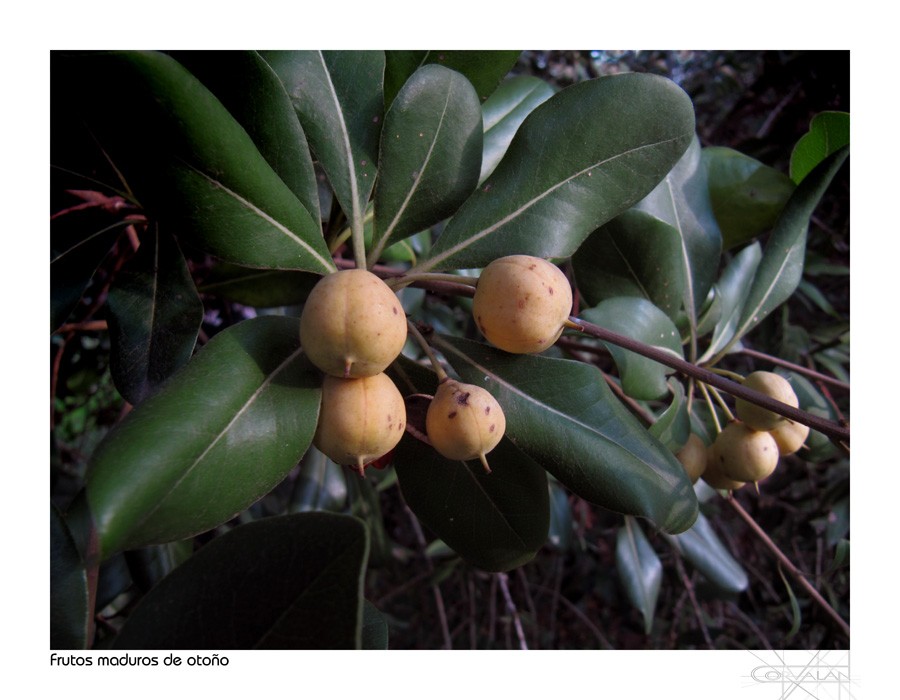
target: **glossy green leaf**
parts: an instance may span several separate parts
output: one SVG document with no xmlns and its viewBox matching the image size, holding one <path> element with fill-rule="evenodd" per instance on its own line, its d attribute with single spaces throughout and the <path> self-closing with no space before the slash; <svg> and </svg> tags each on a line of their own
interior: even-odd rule
<svg viewBox="0 0 900 700">
<path fill-rule="evenodd" d="M 353 228 L 361 233 L 367 204 L 376 180 L 379 140 L 384 113 L 383 86 L 385 60 L 383 51 L 266 51 L 262 55 L 282 81 L 319 163 L 326 174 L 336 197 Z"/>
<path fill-rule="evenodd" d="M 325 273 L 335 270 L 322 236 L 320 225 L 268 163 L 245 130 L 208 88 L 169 55 L 151 52 L 93 53 L 78 57 L 59 58 L 61 66 L 79 92 L 71 98 L 85 110 L 88 121 L 144 207 L 151 215 L 166 220 L 171 229 L 209 252 L 225 260 L 253 267 L 296 269 Z M 82 75 L 104 75 L 104 81 L 83 81 Z M 122 117 L 122 105 L 128 105 L 128 119 Z"/>
<path fill-rule="evenodd" d="M 641 613 L 644 619 L 644 632 L 650 634 L 662 578 L 662 564 L 637 522 L 634 518 L 626 516 L 624 525 L 618 530 L 616 544 L 616 562 L 619 578 L 631 602 Z"/>
<path fill-rule="evenodd" d="M 506 152 L 516 132 L 525 118 L 538 106 L 554 94 L 554 89 L 546 82 L 533 76 L 514 76 L 503 82 L 482 105 L 484 137 L 483 152 L 479 182 L 483 182 L 494 170 Z"/>
<path fill-rule="evenodd" d="M 50 257 L 50 332 L 55 331 L 63 324 L 77 305 L 95 272 L 119 236 L 130 223 L 97 207 L 76 211 L 51 220 Z"/>
<path fill-rule="evenodd" d="M 784 208 L 766 245 L 738 324 L 735 337 L 740 338 L 792 295 L 802 276 L 807 234 L 810 218 L 829 184 L 848 156 L 850 150 L 846 147 L 829 156 L 809 174 L 795 191 Z"/>
<path fill-rule="evenodd" d="M 191 356 L 203 316 L 203 307 L 182 254 L 173 238 L 165 232 L 151 231 L 145 237 L 136 255 L 116 276 L 108 296 L 111 349 L 110 368 L 117 390 L 130 404 L 137 405 L 161 386 L 172 373 L 187 363 Z"/>
<path fill-rule="evenodd" d="M 605 300 L 595 307 L 582 311 L 581 318 L 614 332 L 642 342 L 655 348 L 666 352 L 679 359 L 683 359 L 680 335 L 671 319 L 649 301 L 635 297 L 618 297 Z M 667 376 L 673 372 L 671 368 L 632 351 L 624 349 L 612 343 L 604 343 L 615 360 L 625 393 L 638 400 L 650 400 L 662 398 L 668 391 Z"/>
<path fill-rule="evenodd" d="M 691 142 L 694 130 L 693 106 L 685 93 L 669 80 L 647 74 L 621 74 L 578 83 L 561 91 L 533 110 L 523 122 L 499 165 L 486 182 L 469 197 L 441 234 L 428 259 L 417 266 L 416 270 L 480 268 L 496 258 L 513 252 L 541 257 L 569 257 L 590 233 L 644 197 L 665 176 Z"/>
<path fill-rule="evenodd" d="M 722 248 L 722 236 L 713 214 L 708 187 L 708 173 L 701 157 L 701 150 L 698 139 L 694 137 L 684 154 L 662 181 L 649 195 L 636 205 L 637 209 L 644 211 L 669 224 L 675 229 L 680 240 L 684 285 L 683 300 L 685 309 L 692 320 L 691 327 L 696 328 L 696 316 L 713 284 Z"/>
<path fill-rule="evenodd" d="M 386 114 L 379 155 L 379 180 L 374 197 L 375 206 L 373 255 L 376 259 L 385 246 L 436 224 L 454 212 L 476 186 L 481 159 L 482 143 L 482 125 L 480 104 L 471 84 L 460 74 L 437 65 L 427 65 L 416 71 L 402 89 Z"/>
<path fill-rule="evenodd" d="M 353 517 L 323 513 L 306 513 L 260 519 L 240 526 L 212 540 L 150 591 L 134 609 L 115 641 L 115 649 L 351 649 L 360 647 L 363 612 L 363 582 L 368 552 L 368 537 L 364 525 Z"/>
<path fill-rule="evenodd" d="M 505 439 L 488 456 L 492 472 L 487 474 L 478 460 L 466 462 L 445 459 L 432 448 L 407 434 L 395 450 L 395 467 L 404 499 L 417 517 L 450 547 L 473 566 L 488 571 L 508 571 L 531 560 L 546 541 L 550 516 L 546 473 L 540 466 Z M 426 391 L 417 373 L 408 377 Z"/>
<path fill-rule="evenodd" d="M 363 613 L 361 633 L 361 648 L 367 650 L 387 650 L 389 647 L 389 629 L 387 621 L 382 613 L 368 600 L 363 600 Z"/>
<path fill-rule="evenodd" d="M 198 287 L 200 292 L 217 296 L 246 305 L 261 308 L 267 308 L 298 305 L 304 301 L 315 284 L 321 279 L 320 275 L 308 272 L 280 270 L 264 270 L 239 266 L 231 263 L 219 262 L 213 266 L 209 274 Z"/>
<path fill-rule="evenodd" d="M 762 247 L 756 242 L 745 247 L 729 261 L 716 286 L 721 306 L 721 317 L 713 330 L 713 334 L 708 347 L 701 358 L 701 362 L 705 362 L 728 346 L 734 335 L 746 300 L 762 255 Z"/>
<path fill-rule="evenodd" d="M 850 143 L 850 113 L 834 111 L 827 111 L 815 115 L 810 124 L 810 129 L 796 144 L 791 155 L 790 170 L 791 178 L 795 183 L 799 183 L 821 162 L 828 156 Z"/>
<path fill-rule="evenodd" d="M 636 210 L 629 210 L 591 234 L 573 255 L 572 260 L 578 288 L 588 305 L 595 306 L 604 300 L 616 297 L 639 297 L 650 301 L 674 320 L 682 304 L 685 282 L 681 238 L 673 227 L 650 214 Z"/>
<path fill-rule="evenodd" d="M 709 173 L 709 190 L 715 217 L 721 229 L 724 249 L 733 248 L 769 231 L 795 188 L 791 179 L 779 171 L 735 150 L 725 147 L 708 147 L 703 150 L 703 158 Z"/>
<path fill-rule="evenodd" d="M 87 494 L 105 558 L 120 550 L 184 538 L 202 532 L 228 520 L 272 489 L 296 464 L 310 443 L 315 430 L 320 398 L 320 378 L 300 350 L 297 318 L 261 317 L 238 324 L 218 334 L 160 390 L 131 412 L 96 449 L 88 469 Z"/>
<path fill-rule="evenodd" d="M 241 125 L 245 128 L 263 156 L 316 221 L 321 219 L 317 181 L 307 140 L 290 100 L 279 78 L 256 51 L 178 51 L 173 56 L 204 83 L 218 98 Z"/>
<path fill-rule="evenodd" d="M 701 513 L 692 527 L 684 533 L 666 536 L 675 548 L 709 581 L 719 589 L 726 592 L 736 594 L 746 590 L 748 583 L 747 574 L 741 566 L 732 556 L 718 537 L 705 516 Z"/>
<path fill-rule="evenodd" d="M 433 50 L 429 51 L 421 50 L 390 50 L 386 52 L 385 89 L 385 104 L 390 105 L 408 78 L 419 68 L 428 64 L 437 64 L 453 70 L 464 75 L 475 88 L 480 101 L 487 99 L 506 75 L 514 66 L 521 51 L 511 50 Z"/>
<path fill-rule="evenodd" d="M 453 337 L 438 337 L 434 342 L 464 381 L 479 385 L 490 391 L 503 407 L 507 422 L 506 436 L 578 496 L 615 512 L 646 517 L 666 531 L 679 532 L 689 528 L 697 514 L 697 501 L 683 468 L 668 449 L 658 442 L 614 396 L 597 368 L 580 362 L 527 355 L 512 355 L 477 342 Z"/>
<path fill-rule="evenodd" d="M 670 378 L 667 382 L 672 395 L 671 403 L 648 429 L 651 434 L 655 437 L 674 454 L 684 446 L 691 431 L 689 415 L 687 411 L 684 388 L 680 381 L 674 378 Z"/>
<path fill-rule="evenodd" d="M 86 649 L 89 642 L 88 636 L 91 625 L 87 572 L 72 536 L 61 514 L 51 504 L 50 519 L 50 649 Z"/>
</svg>

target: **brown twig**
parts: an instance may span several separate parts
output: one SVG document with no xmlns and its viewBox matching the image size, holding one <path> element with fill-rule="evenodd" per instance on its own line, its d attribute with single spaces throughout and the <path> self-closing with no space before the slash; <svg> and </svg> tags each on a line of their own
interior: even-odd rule
<svg viewBox="0 0 900 700">
<path fill-rule="evenodd" d="M 588 322 L 572 317 L 569 319 L 581 332 L 640 354 L 732 395 L 751 402 L 808 426 L 830 437 L 850 443 L 850 428 L 790 406 L 719 375 L 711 371 L 656 348 Z"/>
<path fill-rule="evenodd" d="M 825 383 L 849 392 L 851 388 L 849 384 L 838 379 L 819 372 L 811 368 L 802 366 L 762 352 L 747 348 L 744 348 L 737 353 L 752 358 L 767 362 L 773 365 L 780 366 L 819 382 Z"/>
<path fill-rule="evenodd" d="M 696 617 L 699 626 L 709 649 L 716 649 L 704 619 L 698 602 L 696 596 L 693 584 L 687 574 L 680 556 L 676 555 L 674 558 L 677 570 L 687 593 Z"/>
<path fill-rule="evenodd" d="M 432 583 L 431 586 L 433 593 L 444 641 L 445 648 L 449 650 L 453 648 L 442 594 L 437 583 Z M 409 507 L 404 502 L 404 507 L 409 517 L 412 526 L 429 574 L 434 574 L 434 567 L 425 550 L 427 545 L 424 535 L 418 520 Z"/>
<path fill-rule="evenodd" d="M 519 643 L 520 649 L 524 650 L 528 650 L 528 646 L 525 637 L 518 611 L 512 599 L 508 585 L 508 575 L 502 572 L 497 574 L 498 582 L 506 603 L 507 611 L 511 614 Z"/>
<path fill-rule="evenodd" d="M 776 558 L 781 565 L 790 573 L 813 600 L 838 626 L 849 640 L 850 634 L 850 626 L 831 606 L 771 539 L 734 497 L 726 499 L 732 507 Z"/>
</svg>

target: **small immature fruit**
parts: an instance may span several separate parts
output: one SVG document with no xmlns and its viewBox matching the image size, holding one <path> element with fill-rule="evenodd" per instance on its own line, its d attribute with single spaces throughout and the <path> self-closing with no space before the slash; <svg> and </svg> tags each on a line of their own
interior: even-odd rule
<svg viewBox="0 0 900 700">
<path fill-rule="evenodd" d="M 483 335 L 495 346 L 512 353 L 539 353 L 553 345 L 560 336 L 572 307 L 572 292 L 567 278 L 557 266 L 540 258 L 523 255 L 514 255 L 496 259 L 483 270 L 477 284 L 473 304 L 473 312 L 476 323 Z"/>
<path fill-rule="evenodd" d="M 754 430 L 740 422 L 733 422 L 725 427 L 715 440 L 716 469 L 725 477 L 741 482 L 758 482 L 769 476 L 777 466 L 779 455 L 778 447 L 773 437 L 767 432 Z"/>
<path fill-rule="evenodd" d="M 707 467 L 707 447 L 698 435 L 691 433 L 685 445 L 676 453 L 676 457 L 680 463 L 684 466 L 686 472 L 692 483 L 696 483 Z"/>
<path fill-rule="evenodd" d="M 784 421 L 783 424 L 770 431 L 770 433 L 778 446 L 780 455 L 784 456 L 795 453 L 801 448 L 808 436 L 810 431 L 810 427 L 800 423 L 789 421 Z"/>
<path fill-rule="evenodd" d="M 742 385 L 795 408 L 799 407 L 799 401 L 789 382 L 781 376 L 771 372 L 757 371 L 748 375 Z M 787 421 L 784 417 L 745 400 L 738 398 L 736 402 L 736 413 L 738 418 L 751 428 L 760 431 L 772 430 Z"/>
<path fill-rule="evenodd" d="M 465 384 L 452 379 L 445 379 L 440 385 L 428 408 L 426 416 L 426 431 L 432 446 L 447 459 L 467 461 L 478 458 L 486 470 L 490 471 L 485 455 L 497 446 L 504 434 L 506 425 L 505 416 L 500 405 L 490 392 L 476 385 Z"/>
<path fill-rule="evenodd" d="M 349 269 L 326 275 L 315 285 L 306 302 L 301 316 L 300 333 L 302 347 L 312 362 L 327 375 L 344 378 L 372 376 L 383 372 L 400 353 L 406 341 L 407 329 L 405 313 L 395 293 L 376 275 L 361 269 Z"/>
<path fill-rule="evenodd" d="M 357 379 L 348 379 L 326 376 L 323 383 L 321 407 L 318 425 L 313 441 L 315 446 L 336 463 L 352 465 L 361 473 L 366 464 L 388 452 L 395 447 L 404 433 L 406 422 L 406 412 L 403 397 L 390 378 L 383 373 Z"/>
</svg>

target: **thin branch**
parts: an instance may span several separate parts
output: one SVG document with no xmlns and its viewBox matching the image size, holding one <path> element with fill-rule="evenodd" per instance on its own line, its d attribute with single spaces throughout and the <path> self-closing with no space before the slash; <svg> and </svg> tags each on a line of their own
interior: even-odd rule
<svg viewBox="0 0 900 700">
<path fill-rule="evenodd" d="M 744 348 L 737 353 L 775 365 L 780 366 L 820 382 L 822 382 L 849 392 L 851 388 L 849 384 L 831 376 L 819 372 L 808 367 L 805 367 L 762 352 L 747 348 Z"/>
<path fill-rule="evenodd" d="M 442 594 L 437 583 L 432 583 L 431 586 L 434 596 L 441 628 L 444 640 L 445 648 L 449 650 L 453 648 Z M 409 517 L 412 526 L 429 574 L 434 574 L 434 567 L 426 552 L 426 541 L 422 530 L 417 518 L 409 507 L 404 502 L 404 507 Z"/>
<path fill-rule="evenodd" d="M 699 625 L 707 645 L 711 650 L 716 648 L 713 642 L 706 624 L 703 618 L 702 612 L 696 597 L 693 584 L 687 574 L 680 556 L 676 554 L 674 558 L 677 570 L 687 593 Z"/>
<path fill-rule="evenodd" d="M 850 634 L 850 628 L 848 623 L 840 616 L 778 547 L 745 509 L 738 502 L 736 498 L 732 497 L 726 500 L 757 536 L 773 554 L 781 565 L 790 573 L 813 600 L 838 626 L 849 640 Z"/>
<path fill-rule="evenodd" d="M 586 334 L 614 344 L 642 355 L 674 369 L 683 374 L 722 390 L 736 397 L 749 401 L 816 430 L 834 439 L 850 443 L 850 431 L 848 426 L 842 425 L 790 406 L 719 375 L 707 369 L 688 362 L 670 353 L 611 331 L 591 323 L 572 317 L 572 322 L 578 325 L 580 331 Z"/>
<path fill-rule="evenodd" d="M 528 646 L 525 637 L 520 618 L 516 607 L 512 599 L 508 586 L 508 578 L 507 574 L 502 572 L 497 574 L 499 584 L 505 600 L 507 609 L 512 616 L 517 636 L 519 641 L 520 649 L 524 650 L 528 650 Z"/>
<path fill-rule="evenodd" d="M 564 596 L 559 593 L 558 600 L 562 603 L 589 628 L 603 648 L 610 650 L 614 648 L 595 624 L 573 603 Z M 555 595 L 557 593 L 551 589 L 545 587 L 538 584 L 534 584 L 536 588 L 544 590 Z"/>
</svg>

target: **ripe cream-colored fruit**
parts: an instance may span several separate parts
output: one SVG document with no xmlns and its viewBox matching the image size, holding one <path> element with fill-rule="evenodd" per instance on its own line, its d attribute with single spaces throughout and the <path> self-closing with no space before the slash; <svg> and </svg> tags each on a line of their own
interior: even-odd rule
<svg viewBox="0 0 900 700">
<path fill-rule="evenodd" d="M 568 280 L 558 267 L 543 259 L 524 255 L 514 255 L 496 259 L 482 271 L 476 287 L 473 305 L 473 314 L 477 325 L 487 340 L 497 347 L 512 353 L 539 353 L 554 344 L 561 334 L 572 307 L 572 292 Z"/>
<path fill-rule="evenodd" d="M 395 447 L 404 433 L 406 422 L 406 412 L 403 397 L 390 378 L 383 373 L 357 379 L 348 379 L 326 376 L 323 381 L 321 408 L 317 430 L 313 441 L 316 447 L 336 463 L 352 465 L 361 473 L 365 464 L 385 454 Z"/>
<path fill-rule="evenodd" d="M 789 382 L 781 376 L 771 372 L 757 371 L 748 375 L 742 385 L 795 408 L 799 407 L 799 401 Z M 766 431 L 771 430 L 786 422 L 785 417 L 742 399 L 738 398 L 736 402 L 736 413 L 738 418 L 751 428 L 760 431 Z"/>
<path fill-rule="evenodd" d="M 715 442 L 707 448 L 707 465 L 701 478 L 711 487 L 722 490 L 736 490 L 744 486 L 746 482 L 734 480 L 727 477 L 722 474 L 716 453 Z"/>
<path fill-rule="evenodd" d="M 784 456 L 795 453 L 801 448 L 808 436 L 810 431 L 810 427 L 800 423 L 789 421 L 785 421 L 770 432 L 778 447 L 780 455 Z"/>
<path fill-rule="evenodd" d="M 715 452 L 718 469 L 722 475 L 730 479 L 745 482 L 759 482 L 769 476 L 777 466 L 779 455 L 778 447 L 773 437 L 767 432 L 754 430 L 740 422 L 732 422 L 725 427 L 715 440 Z"/>
<path fill-rule="evenodd" d="M 301 344 L 306 354 L 315 365 L 328 375 L 345 378 L 367 377 L 382 373 L 400 353 L 406 341 L 407 329 L 405 313 L 395 293 L 376 275 L 362 269 L 349 269 L 326 275 L 313 288 L 303 308 L 300 326 Z"/>
<path fill-rule="evenodd" d="M 495 448 L 505 432 L 506 422 L 502 408 L 490 392 L 476 385 L 466 384 L 447 378 L 440 385 L 426 413 L 426 431 L 431 444 L 440 454 L 449 459 L 466 461 L 478 458 L 486 470 L 490 471 L 485 455 Z"/>
<path fill-rule="evenodd" d="M 705 470 L 707 465 L 707 447 L 698 435 L 691 433 L 688 438 L 684 446 L 676 453 L 676 457 L 683 466 L 692 483 L 696 483 Z"/>
</svg>

